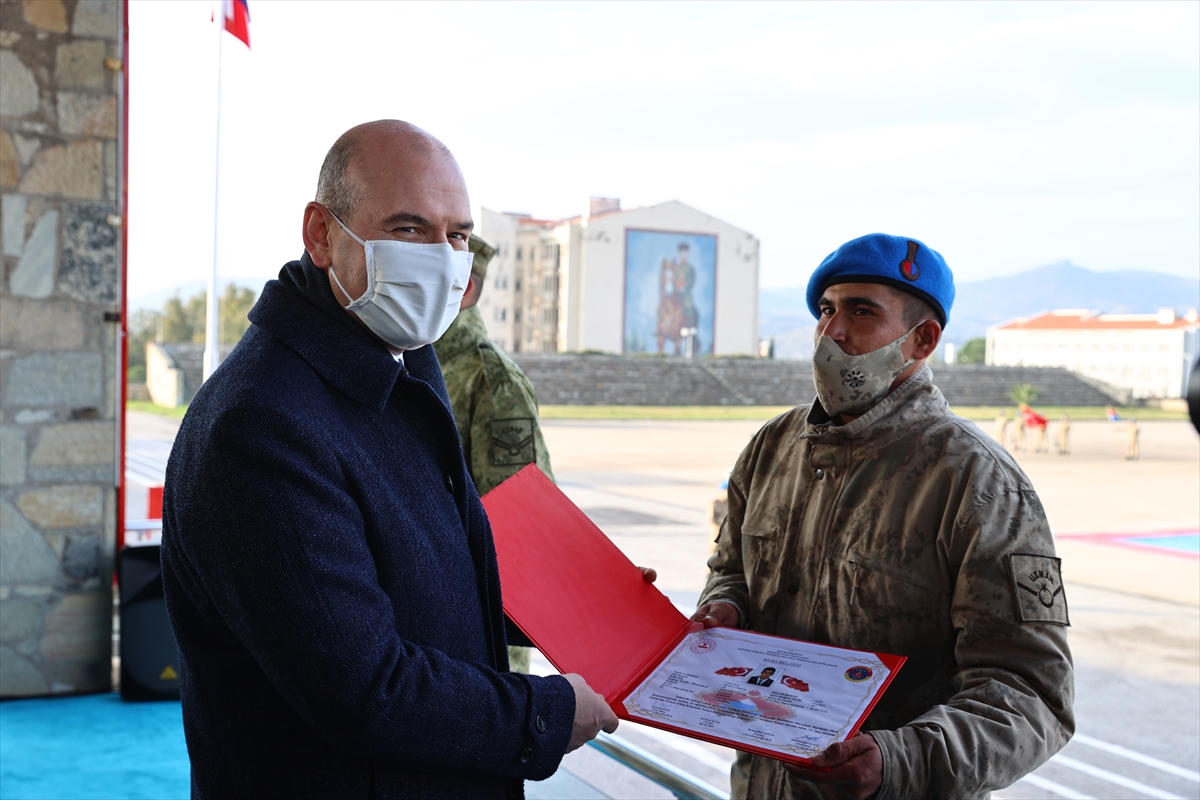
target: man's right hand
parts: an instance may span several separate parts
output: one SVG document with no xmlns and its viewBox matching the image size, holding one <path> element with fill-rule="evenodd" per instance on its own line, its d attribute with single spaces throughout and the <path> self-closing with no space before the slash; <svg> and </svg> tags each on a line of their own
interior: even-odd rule
<svg viewBox="0 0 1200 800">
<path fill-rule="evenodd" d="M 564 675 L 574 690 L 576 700 L 574 722 L 571 736 L 566 752 L 572 752 L 597 736 L 600 730 L 611 734 L 618 728 L 618 719 L 603 697 L 591 689 L 582 676 L 573 673 Z"/>
<path fill-rule="evenodd" d="M 702 622 L 706 628 L 721 626 L 735 628 L 739 625 L 739 614 L 736 607 L 730 603 L 716 602 L 706 604 L 697 609 L 690 619 L 694 622 Z"/>
</svg>

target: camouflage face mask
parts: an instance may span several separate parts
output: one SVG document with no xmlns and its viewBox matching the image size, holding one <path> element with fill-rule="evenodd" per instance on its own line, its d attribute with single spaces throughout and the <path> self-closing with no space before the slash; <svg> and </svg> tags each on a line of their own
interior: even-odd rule
<svg viewBox="0 0 1200 800">
<path fill-rule="evenodd" d="M 844 414 L 863 414 L 886 396 L 894 379 L 912 364 L 916 359 L 905 360 L 901 349 L 904 342 L 921 323 L 917 324 L 896 340 L 864 355 L 848 355 L 829 336 L 821 336 L 815 347 L 813 357 L 813 376 L 817 396 L 824 410 L 832 417 Z"/>
</svg>

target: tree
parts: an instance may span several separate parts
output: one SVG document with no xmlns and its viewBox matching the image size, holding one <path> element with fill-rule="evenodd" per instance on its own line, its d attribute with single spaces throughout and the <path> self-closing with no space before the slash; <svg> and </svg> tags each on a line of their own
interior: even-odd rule
<svg viewBox="0 0 1200 800">
<path fill-rule="evenodd" d="M 957 363 L 972 364 L 983 364 L 985 360 L 986 339 L 981 337 L 969 339 L 962 347 L 957 356 Z"/>
<path fill-rule="evenodd" d="M 158 312 L 144 309 L 134 312 L 129 321 L 127 345 L 128 349 L 128 373 L 127 380 L 136 383 L 144 382 L 146 366 L 145 355 L 145 349 L 147 342 L 156 339 L 162 314 Z"/>
<path fill-rule="evenodd" d="M 256 294 L 251 288 L 239 287 L 229 283 L 219 300 L 220 327 L 219 338 L 220 343 L 237 343 L 249 327 L 248 313 L 256 301 Z"/>
<path fill-rule="evenodd" d="M 1023 404 L 1030 405 L 1037 399 L 1039 392 L 1037 388 L 1031 384 L 1014 384 L 1008 392 L 1008 396 L 1013 402 L 1019 406 Z"/>
</svg>

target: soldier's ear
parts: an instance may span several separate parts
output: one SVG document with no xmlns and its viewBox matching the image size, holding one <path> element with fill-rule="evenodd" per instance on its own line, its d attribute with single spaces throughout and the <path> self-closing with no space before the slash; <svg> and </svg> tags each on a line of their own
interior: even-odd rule
<svg viewBox="0 0 1200 800">
<path fill-rule="evenodd" d="M 923 322 L 914 330 L 914 345 L 913 358 L 919 361 L 929 357 L 936 349 L 940 341 L 942 330 L 941 325 L 935 320 L 930 319 Z"/>
</svg>

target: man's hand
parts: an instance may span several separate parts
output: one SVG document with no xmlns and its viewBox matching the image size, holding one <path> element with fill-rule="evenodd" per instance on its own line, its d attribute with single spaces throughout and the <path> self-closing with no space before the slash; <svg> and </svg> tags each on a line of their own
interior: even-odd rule
<svg viewBox="0 0 1200 800">
<path fill-rule="evenodd" d="M 834 744 L 812 758 L 813 767 L 830 768 L 830 772 L 821 772 L 788 764 L 783 765 L 789 772 L 807 781 L 820 784 L 836 784 L 852 797 L 862 799 L 869 797 L 879 790 L 882 779 L 882 757 L 878 745 L 870 735 L 860 732 L 854 738 Z"/>
<path fill-rule="evenodd" d="M 736 607 L 729 603 L 716 602 L 706 604 L 698 609 L 689 619 L 694 622 L 703 622 L 705 628 L 720 626 L 734 628 L 738 627 L 739 619 L 739 614 Z"/>
<path fill-rule="evenodd" d="M 617 718 L 602 696 L 592 690 L 582 676 L 573 673 L 564 675 L 574 690 L 576 703 L 573 727 L 567 750 L 569 754 L 597 736 L 600 730 L 610 734 L 618 728 Z"/>
</svg>

